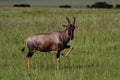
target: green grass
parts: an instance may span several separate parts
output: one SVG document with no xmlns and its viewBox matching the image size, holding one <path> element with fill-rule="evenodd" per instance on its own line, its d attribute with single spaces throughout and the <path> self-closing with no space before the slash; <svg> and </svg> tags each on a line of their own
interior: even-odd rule
<svg viewBox="0 0 120 80">
<path fill-rule="evenodd" d="M 52 9 L 26 8 L 0 8 L 0 80 L 119 80 L 120 78 L 120 24 L 120 10 L 114 9 L 80 9 Z M 55 56 L 56 52 L 43 53 L 41 52 L 36 52 L 33 56 L 30 61 L 30 70 L 26 70 L 24 64 L 24 59 L 26 55 L 28 50 L 27 50 L 23 53 L 21 52 L 21 48 L 25 46 L 24 41 L 27 37 L 33 34 L 38 33 L 43 33 L 55 31 L 61 31 L 65 29 L 62 26 L 62 24 L 67 24 L 67 22 L 65 18 L 66 16 L 70 17 L 71 20 L 73 20 L 72 17 L 75 16 L 76 18 L 76 25 L 78 26 L 75 31 L 75 39 L 68 44 L 73 45 L 74 49 L 69 56 L 65 58 L 61 56 L 61 68 L 58 72 L 56 69 L 56 60 Z M 63 53 L 68 50 L 65 50 L 61 53 Z"/>
</svg>

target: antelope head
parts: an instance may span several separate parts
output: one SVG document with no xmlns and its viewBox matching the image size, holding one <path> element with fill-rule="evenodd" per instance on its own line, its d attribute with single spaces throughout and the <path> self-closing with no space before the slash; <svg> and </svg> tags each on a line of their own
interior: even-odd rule
<svg viewBox="0 0 120 80">
<path fill-rule="evenodd" d="M 66 19 L 68 23 L 68 25 L 63 25 L 64 28 L 65 26 L 68 31 L 68 35 L 69 35 L 71 40 L 75 39 L 74 38 L 74 35 L 75 23 L 76 20 L 74 16 L 73 18 L 73 22 L 72 24 L 68 17 L 66 17 Z"/>
</svg>

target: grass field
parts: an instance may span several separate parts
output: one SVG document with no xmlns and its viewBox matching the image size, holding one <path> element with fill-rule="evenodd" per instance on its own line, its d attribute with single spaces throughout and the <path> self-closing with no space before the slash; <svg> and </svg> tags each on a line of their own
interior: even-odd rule
<svg viewBox="0 0 120 80">
<path fill-rule="evenodd" d="M 0 8 L 0 80 L 120 80 L 120 10 L 114 9 L 116 10 L 110 9 L 76 9 L 50 9 L 28 8 Z M 30 61 L 30 70 L 26 70 L 24 64 L 24 59 L 26 55 L 28 50 L 27 50 L 23 53 L 22 54 L 21 49 L 25 46 L 24 41 L 27 37 L 33 34 L 38 33 L 43 33 L 55 31 L 61 31 L 65 29 L 62 26 L 62 24 L 67 24 L 67 22 L 65 18 L 67 15 L 73 21 L 72 17 L 75 16 L 76 18 L 76 25 L 78 26 L 75 31 L 75 39 L 68 44 L 73 45 L 74 49 L 69 56 L 65 58 L 61 56 L 61 68 L 58 72 L 56 69 L 56 58 L 55 53 L 57 52 L 50 52 L 46 53 L 36 52 L 33 56 Z M 66 50 L 65 49 L 62 53 L 66 52 Z"/>
</svg>

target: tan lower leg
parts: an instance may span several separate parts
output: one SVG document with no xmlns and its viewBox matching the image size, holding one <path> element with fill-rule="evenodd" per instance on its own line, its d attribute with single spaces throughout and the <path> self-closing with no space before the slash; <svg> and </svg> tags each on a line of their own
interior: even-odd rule
<svg viewBox="0 0 120 80">
<path fill-rule="evenodd" d="M 60 58 L 57 58 L 57 70 L 59 70 L 60 66 Z"/>
<path fill-rule="evenodd" d="M 25 64 L 27 69 L 29 69 L 29 57 L 26 57 L 25 60 Z"/>
</svg>

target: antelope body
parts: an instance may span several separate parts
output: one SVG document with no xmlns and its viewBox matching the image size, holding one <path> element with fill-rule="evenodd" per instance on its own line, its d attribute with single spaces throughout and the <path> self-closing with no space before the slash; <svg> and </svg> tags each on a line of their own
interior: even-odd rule
<svg viewBox="0 0 120 80">
<path fill-rule="evenodd" d="M 25 40 L 25 42 L 27 46 L 29 51 L 27 55 L 26 56 L 25 60 L 26 68 L 29 69 L 29 60 L 32 56 L 36 50 L 42 52 L 57 51 L 56 55 L 57 61 L 57 69 L 59 69 L 60 59 L 60 52 L 65 49 L 68 48 L 70 48 L 68 52 L 62 56 L 68 56 L 71 51 L 73 48 L 72 46 L 66 44 L 71 40 L 73 40 L 74 36 L 73 33 L 74 35 L 75 23 L 75 18 L 74 16 L 74 20 L 72 24 L 71 23 L 68 17 L 66 17 L 67 22 L 68 20 L 68 25 L 62 25 L 67 28 L 63 31 L 59 32 L 44 33 L 42 34 L 36 34 L 29 37 Z"/>
</svg>

